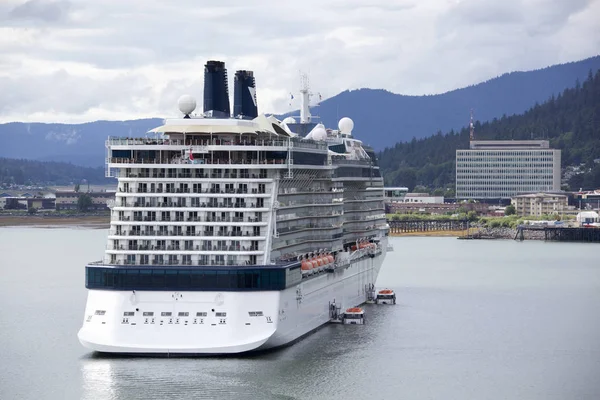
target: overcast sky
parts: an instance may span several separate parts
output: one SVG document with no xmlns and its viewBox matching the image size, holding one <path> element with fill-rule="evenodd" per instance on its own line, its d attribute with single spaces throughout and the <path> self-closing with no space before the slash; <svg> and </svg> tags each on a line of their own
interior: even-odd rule
<svg viewBox="0 0 600 400">
<path fill-rule="evenodd" d="M 202 97 L 203 66 L 207 59 L 225 60 L 229 73 L 231 94 L 233 72 L 238 69 L 255 70 L 259 112 L 284 112 L 299 108 L 297 103 L 289 107 L 289 93 L 298 91 L 300 70 L 309 72 L 312 90 L 327 98 L 344 90 L 364 87 L 383 88 L 396 93 L 417 95 L 439 93 L 487 80 L 508 71 L 535 69 L 558 63 L 580 60 L 600 53 L 600 0 L 307 0 L 299 1 L 277 0 L 28 0 L 0 0 L 0 121 L 39 121 L 78 122 L 102 119 L 133 119 L 143 117 L 169 117 L 178 115 L 176 101 L 181 94 L 192 93 L 199 101 Z"/>
</svg>

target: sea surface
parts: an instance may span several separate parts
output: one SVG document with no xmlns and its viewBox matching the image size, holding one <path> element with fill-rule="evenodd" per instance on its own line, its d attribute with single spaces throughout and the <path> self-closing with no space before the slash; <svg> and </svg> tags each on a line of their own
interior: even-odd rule
<svg viewBox="0 0 600 400">
<path fill-rule="evenodd" d="M 499 241 L 464 241 L 453 238 L 393 238 L 394 252 L 388 254 L 376 285 L 396 289 L 399 304 L 392 306 L 365 305 L 368 320 L 365 326 L 329 325 L 291 346 L 273 352 L 241 357 L 182 359 L 150 358 L 114 358 L 94 356 L 79 344 L 76 335 L 82 323 L 85 303 L 84 264 L 102 258 L 108 230 L 65 228 L 0 228 L 0 400 L 54 399 L 326 399 L 600 399 L 600 245 L 589 244 Z"/>
</svg>

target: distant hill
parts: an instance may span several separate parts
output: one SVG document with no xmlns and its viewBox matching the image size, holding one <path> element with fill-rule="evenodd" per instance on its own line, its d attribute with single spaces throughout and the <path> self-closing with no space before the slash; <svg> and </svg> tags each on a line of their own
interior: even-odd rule
<svg viewBox="0 0 600 400">
<path fill-rule="evenodd" d="M 98 167 L 94 168 L 77 166 L 69 163 L 35 161 L 31 160 L 0 158 L 0 185 L 9 185 L 13 184 L 18 185 L 30 184 L 51 186 L 60 185 L 70 185 L 74 183 L 80 183 L 84 180 L 91 184 L 98 184 L 103 185 L 110 184 L 114 184 L 114 179 L 110 178 L 105 178 L 105 172 L 103 167 Z"/>
<path fill-rule="evenodd" d="M 571 190 L 600 188 L 600 70 L 593 75 L 590 73 L 582 83 L 576 83 L 574 87 L 567 89 L 540 105 L 536 104 L 523 114 L 495 119 L 489 122 L 475 124 L 475 139 L 500 139 L 504 140 L 543 139 L 550 140 L 551 147 L 562 149 L 562 168 L 570 172 L 566 181 Z M 399 143 L 379 153 L 380 165 L 384 173 L 386 184 L 396 186 L 407 186 L 412 190 L 417 184 L 431 189 L 452 189 L 455 181 L 455 150 L 469 147 L 469 131 L 465 128 L 459 131 L 451 131 L 445 135 L 439 134 L 426 138 Z"/>
<path fill-rule="evenodd" d="M 447 132 L 451 129 L 460 129 L 468 124 L 470 108 L 474 109 L 476 120 L 486 121 L 524 112 L 536 102 L 540 103 L 574 85 L 577 80 L 583 81 L 590 70 L 594 72 L 600 69 L 600 55 L 584 60 L 550 67 L 534 71 L 509 73 L 479 84 L 438 95 L 422 96 L 407 96 L 394 94 L 384 90 L 364 89 L 343 92 L 322 102 L 320 106 L 313 109 L 313 113 L 319 115 L 327 127 L 336 127 L 341 116 L 350 116 L 355 122 L 354 135 L 379 150 L 399 142 L 432 135 L 439 131 Z M 81 166 L 102 166 L 104 162 L 104 142 L 108 136 L 138 137 L 162 123 L 162 119 L 144 119 L 128 121 L 100 121 L 83 124 L 0 123 L 0 157 L 25 158 L 38 160 L 70 162 Z"/>
<path fill-rule="evenodd" d="M 0 124 L 0 139 L 3 143 L 0 147 L 0 157 L 46 161 L 66 162 L 84 166 L 95 167 L 103 166 L 105 162 L 105 142 L 108 136 L 137 137 L 142 136 L 149 130 L 162 124 L 162 119 L 143 119 L 127 121 L 102 121 L 80 124 L 13 123 Z"/>
<path fill-rule="evenodd" d="M 354 136 L 362 140 L 379 150 L 398 142 L 435 135 L 438 131 L 446 132 L 452 129 L 459 129 L 468 125 L 470 111 L 473 107 L 476 120 L 487 121 L 507 115 L 519 114 L 525 111 L 537 102 L 542 103 L 551 97 L 574 85 L 577 80 L 581 81 L 585 80 L 590 70 L 594 73 L 600 69 L 600 55 L 580 61 L 568 63 L 528 72 L 511 72 L 479 84 L 437 95 L 419 96 L 407 96 L 395 94 L 384 90 L 364 89 L 343 92 L 331 98 L 322 101 L 320 106 L 313 108 L 311 112 L 320 116 L 326 127 L 337 127 L 337 123 L 342 116 L 351 117 L 355 123 Z M 299 115 L 297 111 L 285 115 Z"/>
</svg>

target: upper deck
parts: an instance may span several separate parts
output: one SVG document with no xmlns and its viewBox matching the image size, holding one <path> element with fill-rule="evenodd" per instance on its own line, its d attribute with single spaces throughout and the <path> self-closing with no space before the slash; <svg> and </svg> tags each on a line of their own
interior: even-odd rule
<svg viewBox="0 0 600 400">
<path fill-rule="evenodd" d="M 301 137 L 290 131 L 286 124 L 272 117 L 262 115 L 252 120 L 207 118 L 190 118 L 168 119 L 163 125 L 151 130 L 146 138 L 123 138 L 109 137 L 106 142 L 107 154 L 106 160 L 108 167 L 107 176 L 111 175 L 110 168 L 141 167 L 148 165 L 163 168 L 179 165 L 194 168 L 220 168 L 225 165 L 237 168 L 252 168 L 257 165 L 266 168 L 290 168 L 304 167 L 315 168 L 339 165 L 361 167 L 378 166 L 362 149 L 361 141 L 353 140 L 349 146 L 350 140 L 325 134 L 318 141 L 311 137 Z M 330 149 L 339 147 L 351 149 L 348 153 L 339 153 Z M 348 175 L 358 177 L 365 174 L 352 173 Z"/>
</svg>

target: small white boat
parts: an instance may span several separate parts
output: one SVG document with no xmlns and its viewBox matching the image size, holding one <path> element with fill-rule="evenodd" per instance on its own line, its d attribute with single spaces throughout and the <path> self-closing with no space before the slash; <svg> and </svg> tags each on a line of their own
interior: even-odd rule
<svg viewBox="0 0 600 400">
<path fill-rule="evenodd" d="M 342 320 L 343 324 L 357 324 L 361 325 L 365 323 L 364 312 L 363 308 L 356 307 L 348 308 L 345 312 Z"/>
<path fill-rule="evenodd" d="M 396 304 L 396 296 L 394 291 L 390 289 L 383 289 L 378 292 L 375 300 L 376 304 Z"/>
</svg>

